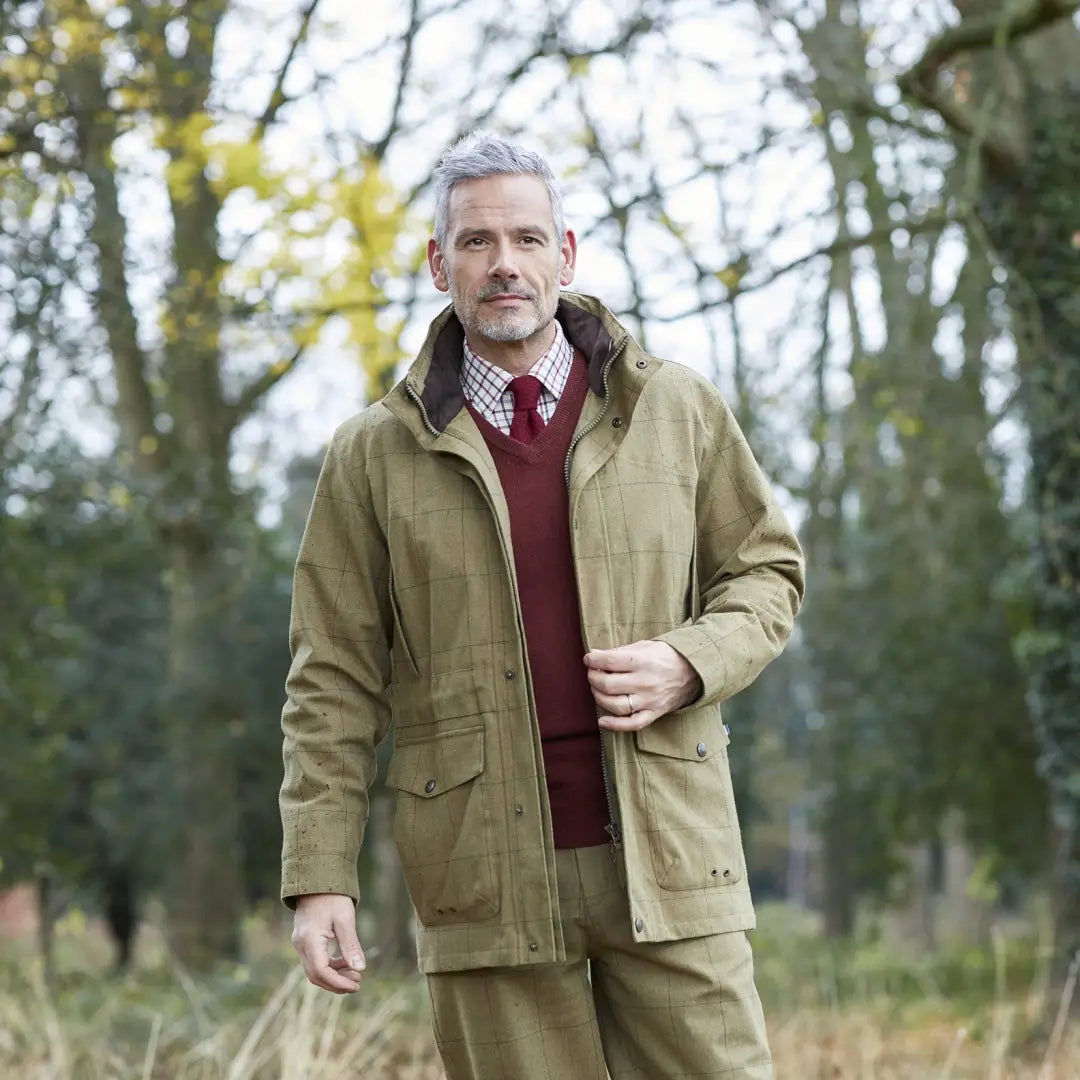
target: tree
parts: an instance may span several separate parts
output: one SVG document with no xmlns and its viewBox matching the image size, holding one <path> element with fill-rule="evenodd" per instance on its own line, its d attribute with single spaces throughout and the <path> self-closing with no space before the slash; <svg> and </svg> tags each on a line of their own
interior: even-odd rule
<svg viewBox="0 0 1080 1080">
<path fill-rule="evenodd" d="M 1016 5 L 988 2 L 964 4 L 962 21 L 930 42 L 917 62 L 899 80 L 912 99 L 941 116 L 968 151 L 979 179 L 978 204 L 965 207 L 976 235 L 989 242 L 1009 271 L 1015 331 L 1020 349 L 1021 394 L 1030 447 L 1028 495 L 1037 527 L 1031 562 L 1033 629 L 1022 639 L 1031 679 L 1030 701 L 1039 747 L 1039 765 L 1050 787 L 1057 840 L 1055 867 L 1058 980 L 1080 948 L 1080 646 L 1080 447 L 1075 436 L 1080 424 L 1080 319 L 1075 300 L 1080 277 L 1075 170 L 1080 158 L 1080 89 L 1074 77 L 1080 63 L 1080 35 L 1074 19 L 1080 5 L 1068 0 L 1032 0 Z M 969 86 L 981 92 L 978 106 L 969 100 Z"/>
</svg>

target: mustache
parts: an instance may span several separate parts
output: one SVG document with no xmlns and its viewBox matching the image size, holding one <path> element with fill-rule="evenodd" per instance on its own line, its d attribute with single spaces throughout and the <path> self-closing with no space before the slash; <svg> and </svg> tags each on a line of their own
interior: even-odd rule
<svg viewBox="0 0 1080 1080">
<path fill-rule="evenodd" d="M 532 300 L 536 298 L 535 292 L 523 291 L 519 288 L 504 284 L 494 282 L 478 290 L 476 297 L 476 301 L 484 301 L 496 296 L 512 296 L 524 299 Z"/>
</svg>

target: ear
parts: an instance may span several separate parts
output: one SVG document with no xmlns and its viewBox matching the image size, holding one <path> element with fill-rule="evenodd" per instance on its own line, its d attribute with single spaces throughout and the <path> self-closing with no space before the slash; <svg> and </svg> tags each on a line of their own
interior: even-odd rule
<svg viewBox="0 0 1080 1080">
<path fill-rule="evenodd" d="M 427 251 L 427 258 L 434 285 L 439 291 L 448 292 L 450 288 L 450 284 L 445 262 L 445 258 L 434 238 L 428 240 Z"/>
<path fill-rule="evenodd" d="M 568 286 L 573 280 L 575 271 L 577 246 L 576 237 L 573 231 L 568 229 L 564 235 L 563 242 L 561 246 L 559 281 L 561 286 Z"/>
</svg>

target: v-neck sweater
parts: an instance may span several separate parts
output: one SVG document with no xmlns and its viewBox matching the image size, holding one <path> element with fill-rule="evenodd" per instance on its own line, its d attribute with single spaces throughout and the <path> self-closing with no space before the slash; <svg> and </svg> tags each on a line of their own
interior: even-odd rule
<svg viewBox="0 0 1080 1080">
<path fill-rule="evenodd" d="M 576 349 L 572 369 L 552 419 L 529 445 L 510 438 L 485 420 L 470 403 L 469 409 L 492 454 L 508 507 L 513 553 L 535 703 L 540 731 L 555 845 L 558 849 L 606 843 L 607 808 L 600 761 L 600 735 L 595 704 L 585 669 L 579 603 L 570 534 L 569 503 L 563 465 L 589 388 L 585 356 Z"/>
</svg>

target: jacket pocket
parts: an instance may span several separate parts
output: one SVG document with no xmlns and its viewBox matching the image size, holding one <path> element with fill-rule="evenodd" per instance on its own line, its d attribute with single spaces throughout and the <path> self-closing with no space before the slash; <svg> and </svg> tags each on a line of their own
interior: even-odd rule
<svg viewBox="0 0 1080 1080">
<path fill-rule="evenodd" d="M 397 742 L 385 782 L 398 792 L 393 836 L 401 859 L 409 891 L 420 920 L 427 926 L 486 919 L 499 911 L 499 905 L 490 850 L 490 826 L 485 790 L 480 778 L 484 769 L 484 727 L 473 726 L 414 741 Z"/>
<path fill-rule="evenodd" d="M 672 891 L 726 887 L 743 879 L 744 866 L 727 756 L 728 738 L 715 705 L 697 711 L 663 717 L 635 734 L 638 764 L 642 775 L 648 839 L 654 874 L 661 889 Z"/>
</svg>

